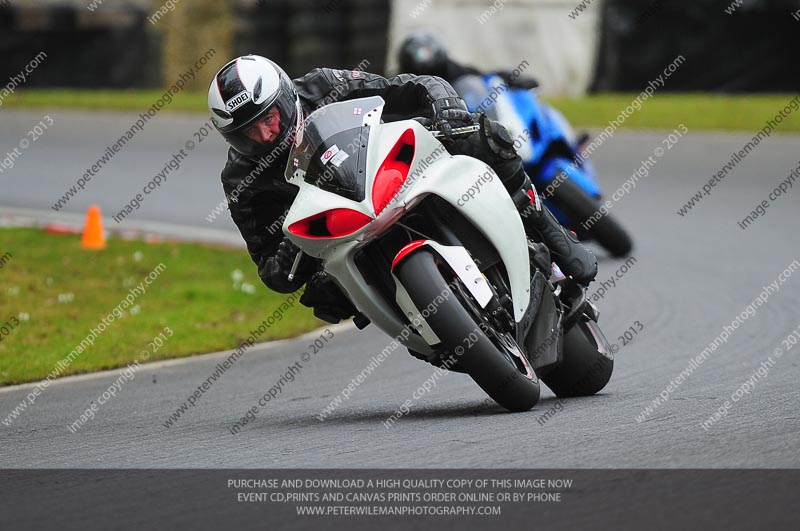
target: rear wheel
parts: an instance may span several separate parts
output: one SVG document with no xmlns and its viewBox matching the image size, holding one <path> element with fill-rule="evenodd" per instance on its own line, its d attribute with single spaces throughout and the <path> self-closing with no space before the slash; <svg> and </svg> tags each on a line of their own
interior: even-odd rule
<svg viewBox="0 0 800 531">
<path fill-rule="evenodd" d="M 598 200 L 591 196 L 575 183 L 569 180 L 565 180 L 555 189 L 549 199 L 557 209 L 563 213 L 569 220 L 573 230 L 586 233 L 611 254 L 616 257 L 626 256 L 631 252 L 633 245 L 631 238 L 622 226 L 609 213 L 593 222 L 588 230 L 583 229 L 583 223 L 593 218 L 600 209 L 600 204 Z"/>
<path fill-rule="evenodd" d="M 500 405 L 511 411 L 528 411 L 538 402 L 540 391 L 538 379 L 524 354 L 509 336 L 498 331 L 492 326 L 459 279 L 432 253 L 423 249 L 409 255 L 397 266 L 396 274 L 417 308 L 425 308 L 438 298 L 445 300 L 426 319 L 427 323 L 442 342 L 444 351 L 449 354 L 444 359 L 456 364 L 465 372 L 493 399 Z"/>
<path fill-rule="evenodd" d="M 542 381 L 559 397 L 571 397 L 592 395 L 603 389 L 610 379 L 613 370 L 614 362 L 610 348 L 602 332 L 595 322 L 582 319 L 572 327 L 564 337 L 563 348 L 563 361 L 542 375 Z"/>
</svg>

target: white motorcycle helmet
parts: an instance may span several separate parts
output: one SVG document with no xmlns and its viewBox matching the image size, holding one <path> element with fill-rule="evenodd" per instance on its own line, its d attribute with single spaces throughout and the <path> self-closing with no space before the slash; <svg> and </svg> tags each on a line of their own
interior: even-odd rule
<svg viewBox="0 0 800 531">
<path fill-rule="evenodd" d="M 259 158 L 270 154 L 277 155 L 291 147 L 295 131 L 302 117 L 298 96 L 288 75 L 272 61 L 258 55 L 248 55 L 234 59 L 221 68 L 212 81 L 208 93 L 209 112 L 215 128 L 236 151 L 249 158 Z M 258 134 L 251 133 L 258 121 L 270 122 L 271 131 L 276 131 L 276 135 L 268 141 L 259 138 Z"/>
</svg>

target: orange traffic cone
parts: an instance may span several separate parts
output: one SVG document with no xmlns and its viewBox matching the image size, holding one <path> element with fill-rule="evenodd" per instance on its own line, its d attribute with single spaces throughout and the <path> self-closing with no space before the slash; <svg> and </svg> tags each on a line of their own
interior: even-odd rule
<svg viewBox="0 0 800 531">
<path fill-rule="evenodd" d="M 81 247 L 85 249 L 89 249 L 96 250 L 105 248 L 106 244 L 106 240 L 103 229 L 100 208 L 96 205 L 92 205 L 87 212 L 86 223 L 82 234 Z"/>
</svg>

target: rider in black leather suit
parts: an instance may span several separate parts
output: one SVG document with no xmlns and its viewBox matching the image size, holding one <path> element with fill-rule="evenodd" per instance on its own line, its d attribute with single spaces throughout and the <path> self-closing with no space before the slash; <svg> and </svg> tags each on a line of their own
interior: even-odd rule
<svg viewBox="0 0 800 531">
<path fill-rule="evenodd" d="M 332 102 L 377 95 L 385 99 L 384 120 L 426 117 L 432 120 L 434 127 L 446 133 L 455 128 L 480 122 L 480 131 L 471 135 L 448 138 L 443 142 L 450 153 L 468 155 L 482 160 L 495 170 L 520 210 L 524 210 L 523 222 L 528 232 L 535 232 L 547 244 L 562 271 L 586 285 L 596 276 L 597 265 L 595 257 L 563 228 L 539 201 L 505 128 L 483 116 L 471 115 L 452 87 L 440 77 L 403 74 L 389 78 L 365 72 L 318 68 L 292 81 L 279 66 L 265 58 L 251 55 L 238 58 L 225 65 L 214 78 L 209 89 L 209 108 L 215 127 L 231 145 L 221 177 L 231 214 L 243 237 L 260 276 L 267 287 L 282 293 L 294 292 L 308 283 L 300 302 L 314 308 L 315 315 L 331 323 L 353 316 L 357 311 L 340 290 L 320 269 L 317 260 L 303 255 L 292 279 L 289 275 L 299 249 L 283 236 L 281 223 L 298 190 L 286 182 L 284 173 L 297 124 L 316 109 Z"/>
</svg>

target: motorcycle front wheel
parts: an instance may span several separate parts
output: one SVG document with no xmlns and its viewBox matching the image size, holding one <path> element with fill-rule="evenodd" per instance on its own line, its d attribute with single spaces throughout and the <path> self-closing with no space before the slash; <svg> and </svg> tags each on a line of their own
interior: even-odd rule
<svg viewBox="0 0 800 531">
<path fill-rule="evenodd" d="M 452 272 L 434 253 L 423 249 L 409 255 L 398 266 L 395 273 L 417 308 L 426 308 L 434 301 L 444 299 L 426 319 L 429 326 L 442 342 L 443 360 L 455 363 L 465 372 L 497 403 L 510 411 L 518 412 L 530 410 L 539 401 L 540 385 L 537 377 L 525 359 L 520 361 L 516 344 L 503 334 L 495 330 L 457 277 Z"/>
</svg>

